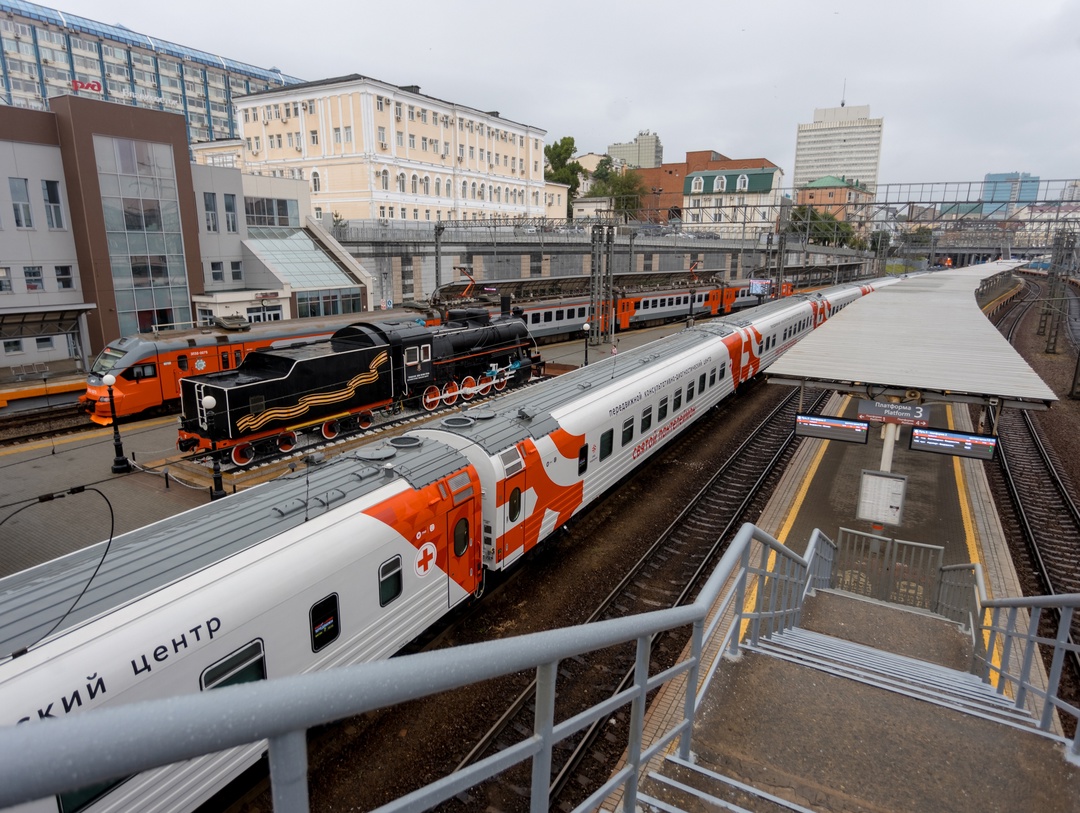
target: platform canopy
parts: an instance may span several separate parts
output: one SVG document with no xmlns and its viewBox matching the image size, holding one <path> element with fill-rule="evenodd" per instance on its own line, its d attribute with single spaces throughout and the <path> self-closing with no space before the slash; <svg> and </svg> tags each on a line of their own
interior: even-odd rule
<svg viewBox="0 0 1080 813">
<path fill-rule="evenodd" d="M 985 316 L 976 299 L 977 292 L 994 276 L 1010 273 L 1020 262 L 995 262 L 959 269 L 912 275 L 856 301 L 798 343 L 768 369 L 769 382 L 792 385 L 811 384 L 860 395 L 868 399 L 896 397 L 906 401 L 976 403 L 1026 409 L 1046 409 L 1058 398 Z"/>
</svg>

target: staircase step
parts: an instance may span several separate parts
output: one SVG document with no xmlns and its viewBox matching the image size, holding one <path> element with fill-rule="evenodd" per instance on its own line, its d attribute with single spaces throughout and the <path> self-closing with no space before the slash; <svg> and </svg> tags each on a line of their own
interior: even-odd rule
<svg viewBox="0 0 1080 813">
<path fill-rule="evenodd" d="M 1012 702 L 974 675 L 949 669 L 917 659 L 880 651 L 863 645 L 802 629 L 795 629 L 773 635 L 746 649 L 894 692 L 1021 727 L 1033 727 L 1035 723 L 1026 709 L 1016 709 Z"/>
</svg>

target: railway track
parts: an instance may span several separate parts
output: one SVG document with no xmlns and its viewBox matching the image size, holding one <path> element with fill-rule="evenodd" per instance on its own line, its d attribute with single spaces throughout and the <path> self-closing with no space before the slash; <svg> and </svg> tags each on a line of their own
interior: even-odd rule
<svg viewBox="0 0 1080 813">
<path fill-rule="evenodd" d="M 9 446 L 82 431 L 97 427 L 77 404 L 66 404 L 57 406 L 14 413 L 0 417 L 0 445 Z"/>
<path fill-rule="evenodd" d="M 1040 429 L 1037 418 L 1026 410 L 1003 410 L 992 429 L 998 435 L 1000 452 L 995 462 L 987 462 L 987 472 L 1007 537 L 1013 540 L 1022 540 L 1022 544 L 1013 546 L 1014 560 L 1025 593 L 1032 595 L 1052 595 L 1080 592 L 1080 515 L 1074 489 L 1049 441 Z M 997 325 L 1011 342 L 1041 291 L 1041 285 L 1029 282 L 1027 295 L 1004 315 Z M 1063 677 L 1063 695 L 1072 702 L 1080 701 L 1080 660 L 1073 654 Z M 1052 619 L 1041 618 L 1039 633 L 1052 636 L 1057 620 L 1056 613 Z M 1080 618 L 1075 618 L 1072 627 L 1072 640 L 1080 640 Z"/>
<path fill-rule="evenodd" d="M 794 416 L 798 408 L 797 393 L 793 393 L 768 415 L 728 460 L 713 473 L 689 506 L 669 525 L 591 615 L 590 622 L 676 606 L 692 600 L 701 581 L 724 550 L 733 533 L 750 515 L 771 474 L 781 469 L 792 453 Z M 551 784 L 552 805 L 570 808 L 578 805 L 609 778 L 626 740 L 628 713 L 624 708 L 606 720 L 594 724 L 558 754 Z M 616 695 L 633 681 L 634 648 L 629 646 L 560 664 L 556 719 L 566 719 L 599 700 L 599 694 Z M 510 745 L 532 732 L 535 684 L 530 684 L 513 702 L 459 765 L 458 771 Z M 527 808 L 528 765 L 505 772 L 490 783 L 473 789 L 450 808 L 515 810 Z M 653 641 L 651 673 L 670 667 L 685 645 L 689 631 Z M 828 393 L 816 391 L 810 411 L 819 412 Z"/>
</svg>

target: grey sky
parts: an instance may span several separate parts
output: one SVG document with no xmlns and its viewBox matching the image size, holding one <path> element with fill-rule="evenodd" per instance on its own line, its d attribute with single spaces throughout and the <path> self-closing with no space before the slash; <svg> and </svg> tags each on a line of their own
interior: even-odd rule
<svg viewBox="0 0 1080 813">
<path fill-rule="evenodd" d="M 812 121 L 814 107 L 838 106 L 846 80 L 848 105 L 870 105 L 872 116 L 885 118 L 880 182 L 974 181 L 988 172 L 1027 171 L 1046 180 L 1080 177 L 1080 108 L 1074 84 L 1080 70 L 1080 4 L 1070 0 L 938 0 L 808 2 L 761 0 L 736 4 L 703 1 L 598 3 L 414 0 L 232 3 L 215 0 L 133 4 L 128 0 L 63 0 L 45 5 L 154 36 L 312 80 L 356 72 L 398 85 L 419 84 L 423 93 L 489 111 L 547 130 L 549 142 L 572 134 L 580 152 L 604 152 L 608 143 L 628 141 L 645 128 L 660 134 L 666 160 L 681 160 L 686 150 L 715 149 L 733 158 L 766 157 L 782 167 L 790 184 L 797 124 Z"/>
</svg>

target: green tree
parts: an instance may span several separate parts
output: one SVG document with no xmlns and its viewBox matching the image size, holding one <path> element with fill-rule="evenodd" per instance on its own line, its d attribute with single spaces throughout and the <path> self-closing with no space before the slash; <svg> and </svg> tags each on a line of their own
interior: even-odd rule
<svg viewBox="0 0 1080 813">
<path fill-rule="evenodd" d="M 614 173 L 613 161 L 610 156 L 605 155 L 598 163 L 596 168 L 591 174 L 592 182 L 608 182 Z"/>
<path fill-rule="evenodd" d="M 637 217 L 645 195 L 649 194 L 649 190 L 640 174 L 632 170 L 627 170 L 621 174 L 611 173 L 606 179 L 596 180 L 595 172 L 593 176 L 594 181 L 586 197 L 612 197 L 614 211 L 626 216 L 632 215 Z"/>
<path fill-rule="evenodd" d="M 544 151 L 547 164 L 545 168 L 545 180 L 568 185 L 567 207 L 568 213 L 572 210 L 572 200 L 577 197 L 581 174 L 584 170 L 579 163 L 572 158 L 577 148 L 573 137 L 567 136 L 556 142 L 545 146 Z"/>
<path fill-rule="evenodd" d="M 808 243 L 837 247 L 844 246 L 858 247 L 861 242 L 851 224 L 839 220 L 830 213 L 820 211 L 812 207 L 803 205 L 795 207 L 792 211 L 788 232 L 807 240 Z"/>
</svg>

